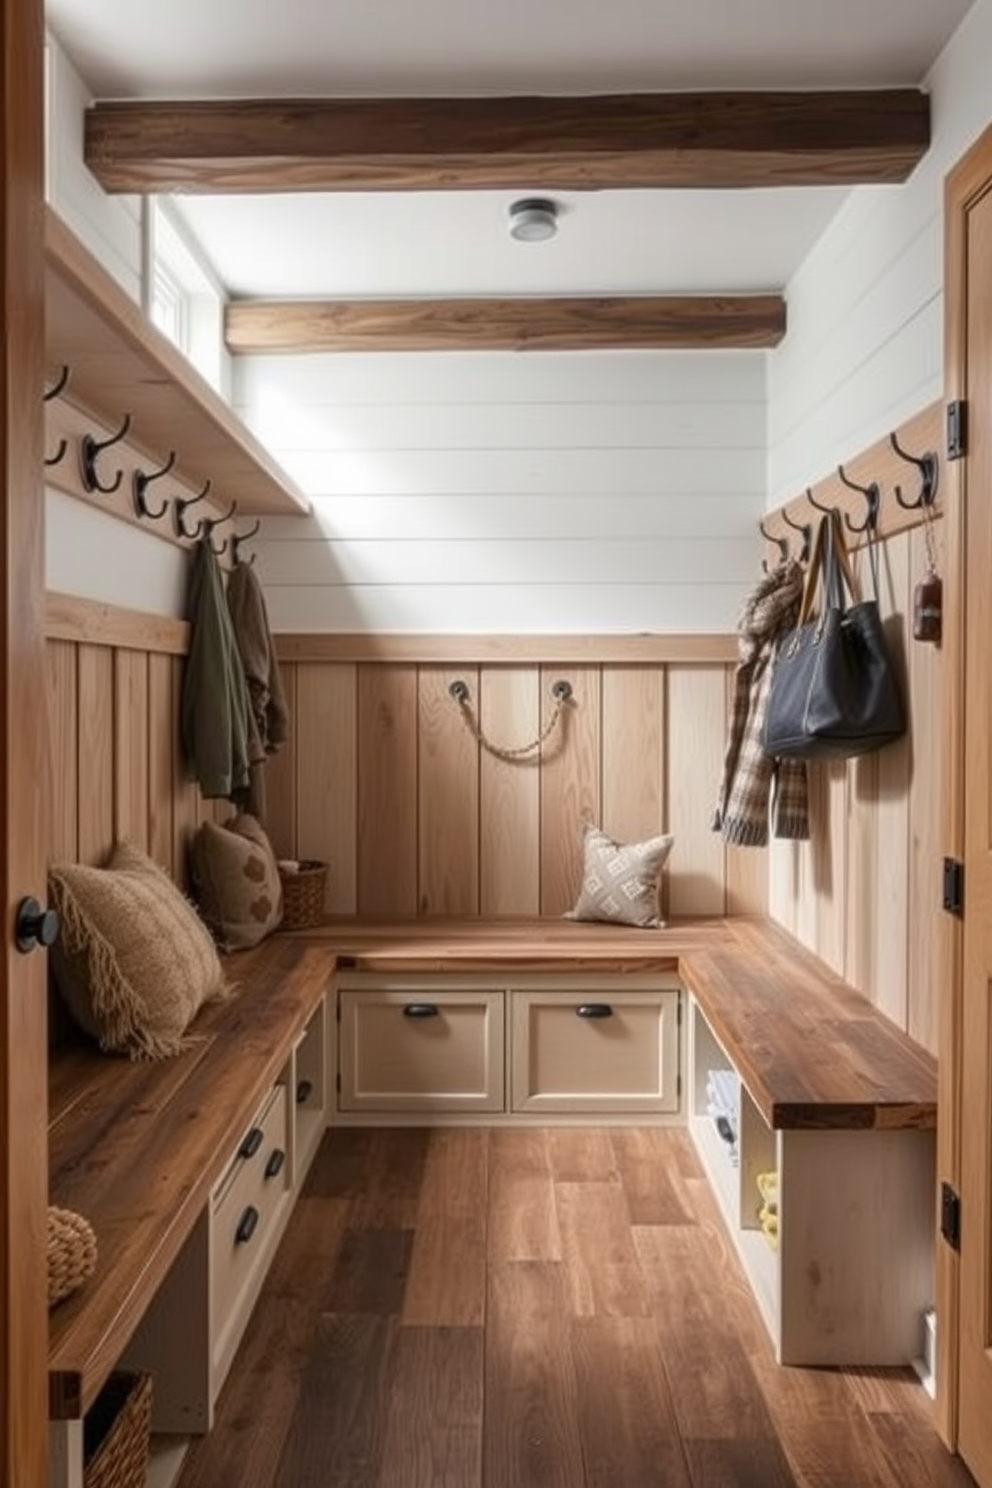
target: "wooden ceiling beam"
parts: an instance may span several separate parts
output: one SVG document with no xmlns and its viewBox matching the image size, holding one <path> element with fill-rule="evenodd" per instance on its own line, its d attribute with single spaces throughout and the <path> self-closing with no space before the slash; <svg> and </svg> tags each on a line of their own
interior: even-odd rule
<svg viewBox="0 0 992 1488">
<path fill-rule="evenodd" d="M 231 353 L 297 353 L 334 351 L 553 350 L 569 351 L 612 348 L 767 348 L 779 343 L 786 327 L 785 301 L 778 295 L 742 296 L 491 298 L 323 301 L 242 300 L 228 303 L 224 338 Z"/>
<path fill-rule="evenodd" d="M 917 89 L 871 91 L 671 93 L 599 96 L 405 99 L 299 99 L 183 102 L 100 101 L 86 113 L 85 161 L 106 190 L 113 192 L 248 192 L 470 189 L 720 188 L 903 182 L 922 157 L 930 142 L 929 98 Z"/>
</svg>

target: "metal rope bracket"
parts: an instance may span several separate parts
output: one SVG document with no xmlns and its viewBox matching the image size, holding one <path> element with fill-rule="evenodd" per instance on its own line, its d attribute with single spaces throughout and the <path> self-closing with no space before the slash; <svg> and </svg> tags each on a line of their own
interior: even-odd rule
<svg viewBox="0 0 992 1488">
<path fill-rule="evenodd" d="M 455 679 L 449 686 L 448 691 L 451 698 L 460 708 L 467 727 L 479 744 L 494 756 L 509 762 L 526 759 L 539 751 L 555 729 L 561 717 L 565 705 L 573 699 L 573 689 L 570 682 L 561 678 L 553 684 L 551 691 L 555 701 L 555 706 L 543 730 L 535 739 L 524 745 L 516 747 L 500 746 L 489 739 L 471 710 L 469 687 L 463 679 Z"/>
</svg>

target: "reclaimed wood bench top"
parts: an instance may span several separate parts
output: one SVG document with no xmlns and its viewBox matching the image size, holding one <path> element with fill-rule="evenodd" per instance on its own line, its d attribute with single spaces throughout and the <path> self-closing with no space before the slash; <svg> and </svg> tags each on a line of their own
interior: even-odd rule
<svg viewBox="0 0 992 1488">
<path fill-rule="evenodd" d="M 100 1054 L 95 1045 L 79 1043 L 55 1051 L 50 1060 L 49 1123 L 50 1200 L 55 1205 L 77 1210 L 92 1222 L 98 1241 L 98 1269 L 81 1289 L 50 1312 L 49 1365 L 49 1414 L 52 1419 L 84 1415 L 121 1355 L 149 1303 L 176 1258 L 251 1119 L 325 991 L 334 963 L 328 949 L 280 937 L 226 959 L 225 970 L 235 989 L 231 999 L 204 1007 L 191 1027 L 192 1047 L 172 1059 L 142 1063 Z"/>
<path fill-rule="evenodd" d="M 333 922 L 299 934 L 317 938 L 333 947 L 340 967 L 382 974 L 512 971 L 516 972 L 587 971 L 615 974 L 678 970 L 767 1123 L 774 1128 L 935 1128 L 937 1104 L 937 1060 L 783 929 L 764 917 L 678 920 L 658 931 L 563 920 L 446 920 Z"/>
</svg>

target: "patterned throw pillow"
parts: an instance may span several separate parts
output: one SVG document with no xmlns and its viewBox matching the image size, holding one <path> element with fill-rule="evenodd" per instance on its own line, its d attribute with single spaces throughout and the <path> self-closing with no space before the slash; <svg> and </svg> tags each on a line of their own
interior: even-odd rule
<svg viewBox="0 0 992 1488">
<path fill-rule="evenodd" d="M 646 928 L 660 928 L 658 895 L 660 875 L 674 841 L 672 835 L 663 835 L 638 843 L 624 845 L 617 843 L 598 827 L 587 825 L 584 832 L 582 884 L 576 905 L 565 916 L 576 920 L 608 922 Z"/>
<path fill-rule="evenodd" d="M 60 915 L 60 934 L 50 956 L 57 985 L 77 1024 L 99 1041 L 103 1051 L 127 1054 L 134 1058 L 160 1058 L 178 1053 L 186 1046 L 185 1031 L 203 1003 L 227 991 L 216 948 L 205 925 L 165 871 L 132 843 L 118 843 L 106 869 L 77 864 L 54 865 L 49 871 L 49 901 Z"/>
<path fill-rule="evenodd" d="M 191 862 L 194 892 L 202 914 L 221 947 L 228 950 L 243 949 L 255 945 L 279 925 L 282 915 L 282 889 L 274 852 L 262 825 L 252 816 L 244 812 L 220 826 L 210 821 L 202 823 L 193 840 Z"/>
</svg>

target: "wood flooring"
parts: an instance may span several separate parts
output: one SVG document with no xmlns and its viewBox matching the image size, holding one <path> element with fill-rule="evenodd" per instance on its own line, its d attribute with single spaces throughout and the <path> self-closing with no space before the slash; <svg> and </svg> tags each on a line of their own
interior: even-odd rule
<svg viewBox="0 0 992 1488">
<path fill-rule="evenodd" d="M 322 1143 L 222 1395 L 213 1432 L 190 1449 L 178 1488 L 973 1488 L 969 1474 L 942 1446 L 931 1426 L 929 1401 L 910 1371 L 783 1370 L 772 1361 L 771 1348 L 685 1132 L 669 1129 L 517 1129 L 331 1130 Z"/>
</svg>

